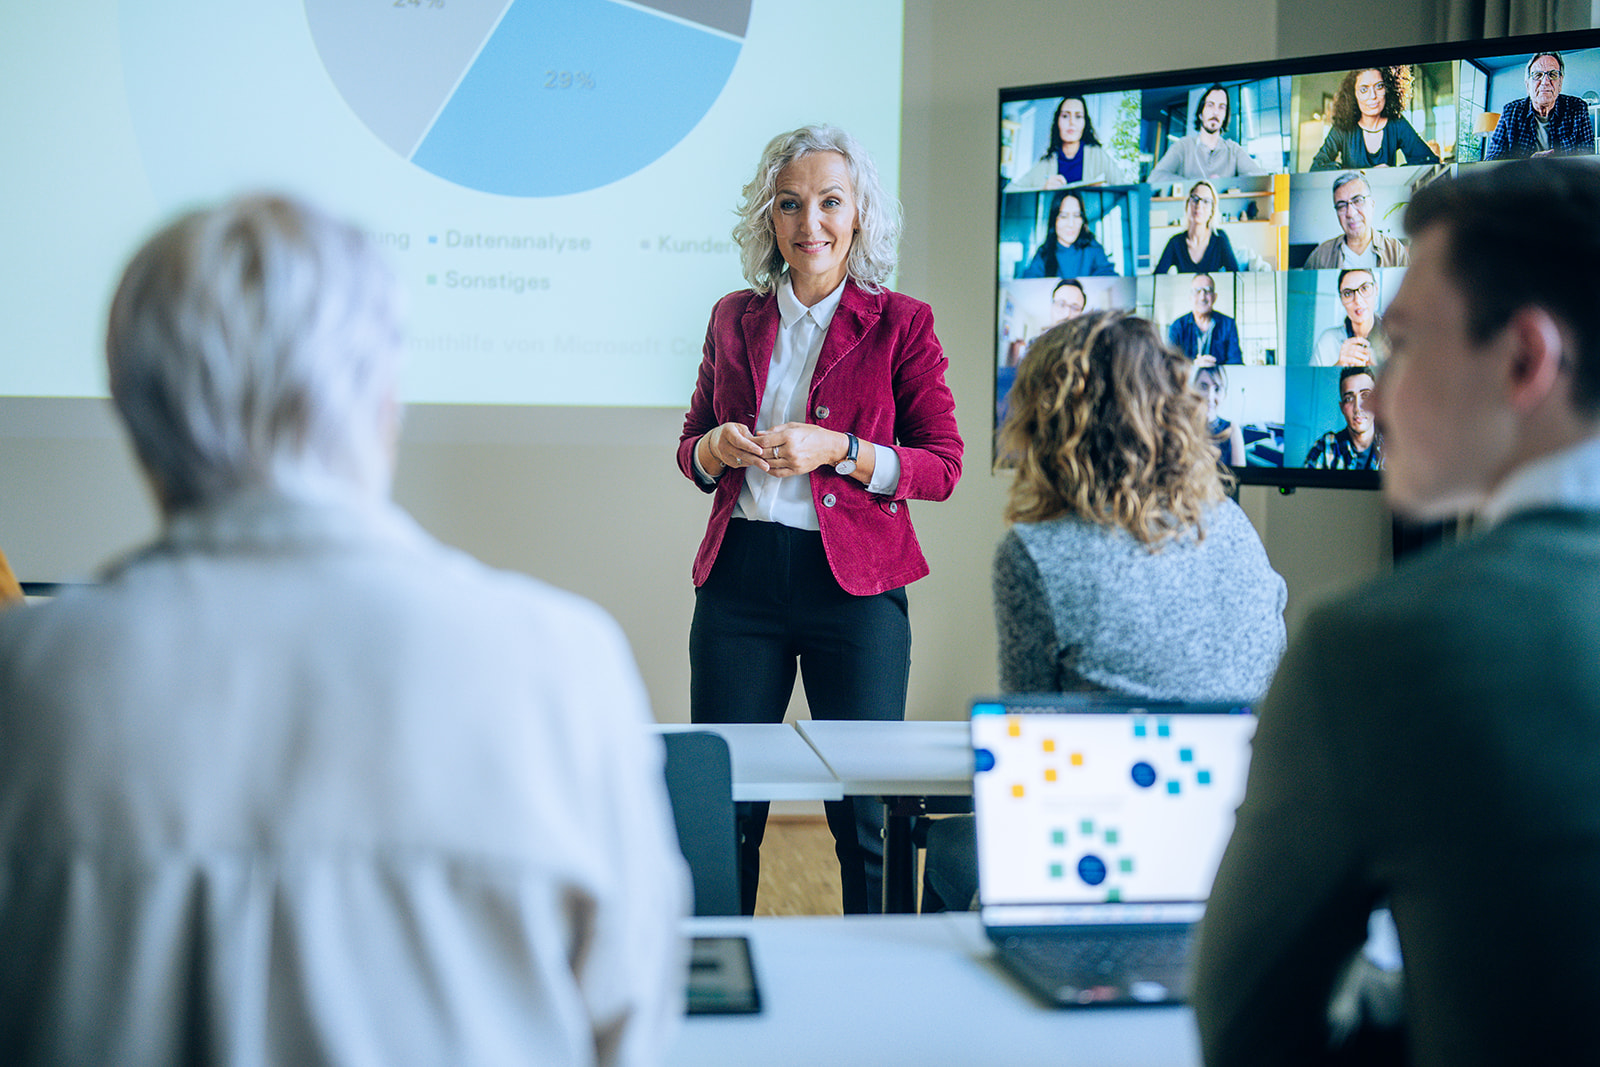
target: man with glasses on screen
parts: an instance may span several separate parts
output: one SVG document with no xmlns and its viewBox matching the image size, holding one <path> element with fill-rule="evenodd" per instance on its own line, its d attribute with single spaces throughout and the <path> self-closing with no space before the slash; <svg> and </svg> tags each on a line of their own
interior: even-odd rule
<svg viewBox="0 0 1600 1067">
<path fill-rule="evenodd" d="M 1202 367 L 1242 363 L 1242 350 L 1235 321 L 1230 317 L 1214 310 L 1217 294 L 1215 282 L 1210 274 L 1192 275 L 1191 288 L 1193 310 L 1174 320 L 1168 328 L 1168 342 Z"/>
<path fill-rule="evenodd" d="M 1081 282 L 1074 278 L 1064 278 L 1057 283 L 1052 292 L 1051 305 L 1051 323 L 1054 325 L 1083 314 L 1088 304 L 1087 294 Z"/>
<path fill-rule="evenodd" d="M 1559 52 L 1541 52 L 1534 55 L 1527 64 L 1525 79 L 1528 95 L 1506 105 L 1486 147 L 1484 159 L 1532 158 L 1570 154 L 1592 155 L 1596 153 L 1594 124 L 1587 103 L 1581 98 L 1561 93 L 1565 72 L 1564 60 Z"/>
<path fill-rule="evenodd" d="M 1319 335 L 1313 349 L 1311 364 L 1315 366 L 1371 366 L 1381 363 L 1386 354 L 1382 320 L 1376 313 L 1379 297 L 1376 272 L 1366 269 L 1347 269 L 1340 272 L 1337 285 L 1339 298 L 1346 314 L 1342 324 L 1329 327 Z"/>
<path fill-rule="evenodd" d="M 1229 90 L 1215 83 L 1202 94 L 1194 115 L 1195 132 L 1174 140 L 1150 172 L 1147 181 L 1152 184 L 1182 180 L 1223 178 L 1239 175 L 1260 175 L 1268 172 L 1239 144 L 1221 135 L 1231 118 Z"/>
<path fill-rule="evenodd" d="M 1317 246 L 1304 264 L 1305 269 L 1372 268 L 1406 265 L 1408 252 L 1404 244 L 1399 240 L 1374 230 L 1370 220 L 1374 205 L 1369 183 L 1359 171 L 1346 171 L 1337 177 L 1332 188 L 1333 202 L 1341 233 Z"/>
<path fill-rule="evenodd" d="M 1387 440 L 1384 497 L 1397 513 L 1424 522 L 1477 513 L 1470 535 L 1400 562 L 1388 573 L 1311 612 L 1292 642 L 1261 708 L 1246 793 L 1208 903 L 1198 950 L 1194 1003 L 1207 1065 L 1328 1062 L 1331 1003 L 1374 1003 L 1333 995 L 1348 967 L 1358 968 L 1371 909 L 1387 901 L 1402 957 L 1399 1029 L 1358 1028 L 1342 1049 L 1341 1063 L 1409 1062 L 1413 1066 L 1588 1062 L 1596 1049 L 1593 1020 L 1600 984 L 1600 614 L 1600 277 L 1600 167 L 1559 160 L 1523 167 L 1473 168 L 1417 192 L 1406 213 L 1412 263 L 1387 315 L 1391 352 L 1374 400 Z"/>
</svg>

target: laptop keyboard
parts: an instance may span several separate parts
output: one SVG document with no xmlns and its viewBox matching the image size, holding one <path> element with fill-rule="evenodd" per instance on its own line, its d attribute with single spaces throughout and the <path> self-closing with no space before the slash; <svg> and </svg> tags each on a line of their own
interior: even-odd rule
<svg viewBox="0 0 1600 1067">
<path fill-rule="evenodd" d="M 1193 944 L 1193 929 L 1153 931 L 1112 935 L 1076 933 L 1058 937 L 1007 937 L 1004 942 L 1006 949 L 1041 970 L 1067 976 L 1084 976 L 1166 972 L 1185 961 Z"/>
<path fill-rule="evenodd" d="M 1161 1003 L 1187 999 L 1187 962 L 1194 942 L 1193 928 L 1112 932 L 1076 930 L 1072 933 L 1005 937 L 999 944 L 1001 958 L 1040 994 L 1059 1005 L 1107 1003 Z"/>
</svg>

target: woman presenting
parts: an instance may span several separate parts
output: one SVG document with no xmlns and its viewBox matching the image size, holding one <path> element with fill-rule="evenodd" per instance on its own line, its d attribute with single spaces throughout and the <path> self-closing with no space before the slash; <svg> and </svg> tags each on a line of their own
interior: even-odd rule
<svg viewBox="0 0 1600 1067">
<path fill-rule="evenodd" d="M 911 643 L 904 586 L 929 572 L 910 523 L 909 499 L 947 499 L 960 476 L 963 449 L 945 376 L 946 361 L 927 305 L 882 287 L 893 268 L 899 231 L 898 206 L 886 197 L 869 156 L 847 133 L 812 125 L 778 136 L 768 145 L 744 194 L 734 235 L 751 288 L 724 296 L 713 308 L 696 385 L 677 452 L 681 471 L 714 496 L 708 528 L 693 565 L 696 603 L 690 638 L 691 718 L 698 723 L 782 721 L 799 667 L 813 719 L 903 719 Z M 874 798 L 848 798 L 825 805 L 839 860 L 845 913 L 879 910 L 881 898 L 881 807 Z M 742 909 L 753 914 L 767 804 L 740 805 Z"/>
</svg>

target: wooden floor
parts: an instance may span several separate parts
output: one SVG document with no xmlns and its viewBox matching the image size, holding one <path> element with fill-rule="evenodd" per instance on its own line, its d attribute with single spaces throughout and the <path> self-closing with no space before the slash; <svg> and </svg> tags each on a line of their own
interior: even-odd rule
<svg viewBox="0 0 1600 1067">
<path fill-rule="evenodd" d="M 840 877 L 832 836 L 822 815 L 773 815 L 768 821 L 761 852 L 762 870 L 756 910 L 757 916 L 842 915 Z"/>
<path fill-rule="evenodd" d="M 790 814 L 769 816 L 762 847 L 762 872 L 756 908 L 758 916 L 842 915 L 840 877 L 833 839 L 823 815 Z M 917 878 L 920 886 L 924 856 L 919 852 L 917 859 Z"/>
</svg>

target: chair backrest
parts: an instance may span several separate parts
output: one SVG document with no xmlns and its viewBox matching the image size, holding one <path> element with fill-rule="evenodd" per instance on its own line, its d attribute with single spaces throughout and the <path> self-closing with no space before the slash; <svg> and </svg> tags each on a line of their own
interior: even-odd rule
<svg viewBox="0 0 1600 1067">
<path fill-rule="evenodd" d="M 666 731 L 661 735 L 666 746 L 666 778 L 681 850 L 690 867 L 693 877 L 695 916 L 740 915 L 740 893 L 730 751 L 725 740 L 715 733 L 707 731 Z"/>
</svg>

